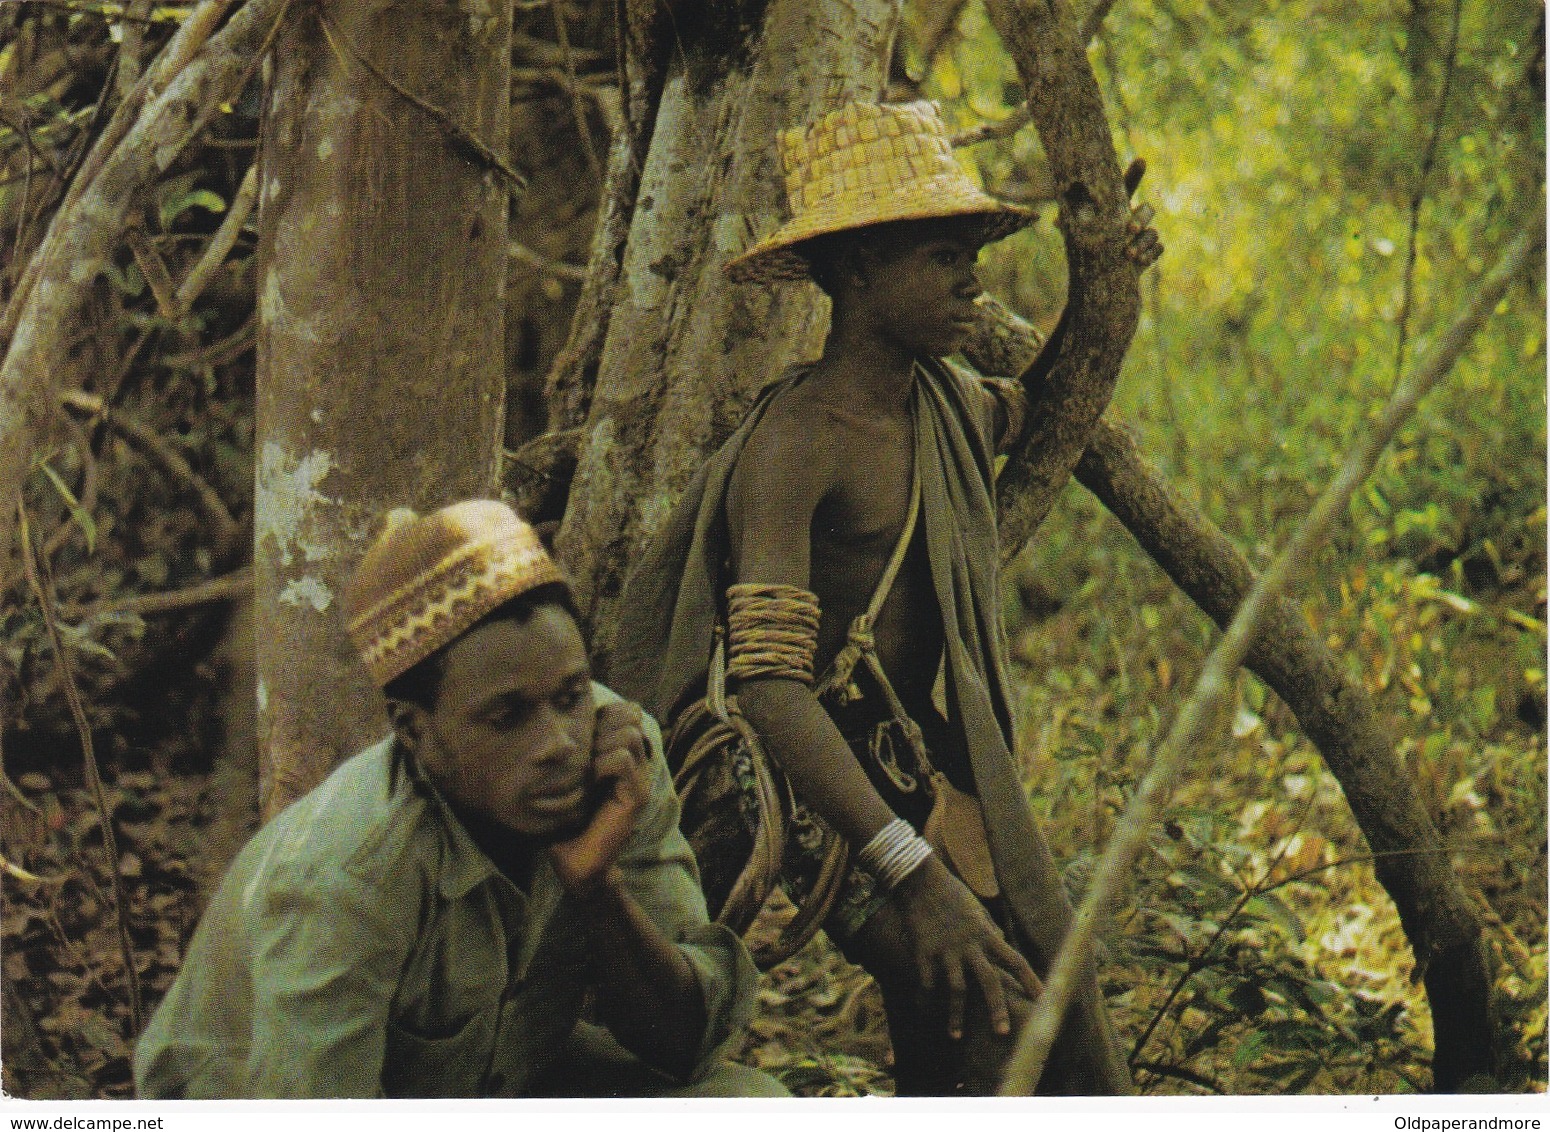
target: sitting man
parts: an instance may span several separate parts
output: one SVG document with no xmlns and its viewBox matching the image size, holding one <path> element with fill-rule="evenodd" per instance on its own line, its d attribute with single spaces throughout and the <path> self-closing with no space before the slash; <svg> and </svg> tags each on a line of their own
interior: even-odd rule
<svg viewBox="0 0 1550 1132">
<path fill-rule="evenodd" d="M 393 734 L 355 756 L 261 830 L 237 857 L 210 903 L 176 980 L 137 1046 L 134 1077 L 142 1097 L 785 1095 L 773 1078 L 718 1059 L 717 1052 L 750 1014 L 755 974 L 740 941 L 708 920 L 654 723 L 591 678 L 566 582 L 530 527 L 502 503 L 470 500 L 422 517 L 396 510 L 354 575 L 346 600 L 350 633 L 387 700 Z M 601 1026 L 578 1020 L 591 988 Z"/>
<path fill-rule="evenodd" d="M 1072 917 L 1059 873 L 1031 814 L 1015 761 L 999 604 L 994 459 L 1024 441 L 1024 383 L 986 380 L 941 361 L 961 347 L 976 320 L 978 249 L 1026 225 L 1032 216 L 987 197 L 957 166 L 943 122 L 931 103 L 849 105 L 779 139 L 791 217 L 786 225 L 730 265 L 732 277 L 749 282 L 812 279 L 831 297 L 831 325 L 821 358 L 767 388 L 730 438 L 696 475 L 629 582 L 613 671 L 619 686 L 668 721 L 704 693 L 708 659 L 724 634 L 726 686 L 798 797 L 780 879 L 804 908 L 831 909 L 822 924 L 846 956 L 876 977 L 887 1009 L 899 1093 L 993 1092 L 1039 983 L 1034 970 L 1050 963 Z M 1131 1083 L 1090 968 L 1085 974 L 1042 1087 L 1080 1093 L 1128 1092 Z M 1136 213 L 1126 251 L 1139 270 L 1161 252 L 1144 208 Z M 851 848 L 847 872 L 825 848 L 836 836 Z M 1022 382 L 1042 380 L 1038 362 Z"/>
</svg>

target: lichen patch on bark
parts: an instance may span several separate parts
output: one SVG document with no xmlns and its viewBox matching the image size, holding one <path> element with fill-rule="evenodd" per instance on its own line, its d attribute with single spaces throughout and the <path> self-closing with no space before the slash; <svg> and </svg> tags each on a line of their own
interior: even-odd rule
<svg viewBox="0 0 1550 1132">
<path fill-rule="evenodd" d="M 334 554 L 327 539 L 315 537 L 315 512 L 319 507 L 337 505 L 338 501 L 321 493 L 317 488 L 338 465 L 328 453 L 316 449 L 299 460 L 294 459 L 278 444 L 271 442 L 264 445 L 261 453 L 255 491 L 255 521 L 257 546 L 264 547 L 266 539 L 272 540 L 274 553 L 279 564 L 289 566 L 299 553 L 306 562 L 325 560 Z"/>
</svg>

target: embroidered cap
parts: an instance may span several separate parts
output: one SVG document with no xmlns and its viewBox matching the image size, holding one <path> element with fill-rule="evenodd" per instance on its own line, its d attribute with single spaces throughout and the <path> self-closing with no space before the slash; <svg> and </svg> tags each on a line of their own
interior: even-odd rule
<svg viewBox="0 0 1550 1132">
<path fill-rule="evenodd" d="M 404 507 L 388 513 L 385 525 L 355 571 L 344 597 L 348 631 L 378 687 L 386 684 L 424 658 L 454 641 L 485 615 L 512 598 L 539 586 L 566 580 L 532 528 L 507 505 L 490 499 L 458 502 L 423 517 Z"/>
<path fill-rule="evenodd" d="M 928 100 L 904 104 L 852 103 L 831 111 L 809 127 L 783 130 L 778 138 L 790 220 L 778 230 L 727 264 L 727 274 L 738 282 L 762 282 L 808 278 L 808 264 L 795 246 L 816 236 L 888 222 L 963 216 L 983 216 L 985 243 L 1000 239 L 1031 223 L 1037 214 L 992 198 L 975 184 L 953 156 L 950 138 L 937 106 Z"/>
</svg>

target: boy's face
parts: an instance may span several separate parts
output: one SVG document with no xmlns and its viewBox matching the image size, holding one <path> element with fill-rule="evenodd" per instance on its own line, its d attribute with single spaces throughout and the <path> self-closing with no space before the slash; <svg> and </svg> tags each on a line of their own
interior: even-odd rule
<svg viewBox="0 0 1550 1132">
<path fill-rule="evenodd" d="M 876 254 L 866 257 L 866 302 L 879 333 L 917 354 L 936 357 L 952 354 L 962 347 L 977 318 L 975 301 L 982 293 L 975 270 L 981 243 L 978 226 L 947 221 L 891 224 L 874 247 Z"/>
<path fill-rule="evenodd" d="M 542 605 L 524 622 L 502 619 L 480 625 L 448 647 L 433 709 L 407 705 L 408 718 L 396 719 L 402 736 L 406 730 L 422 767 L 455 811 L 469 823 L 544 842 L 577 833 L 590 814 L 587 802 L 596 711 L 592 695 L 587 654 L 574 619 L 557 605 Z"/>
</svg>

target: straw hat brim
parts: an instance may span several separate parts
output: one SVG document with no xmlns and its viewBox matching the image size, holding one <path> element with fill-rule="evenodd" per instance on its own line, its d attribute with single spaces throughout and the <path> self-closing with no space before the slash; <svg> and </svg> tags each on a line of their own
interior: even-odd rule
<svg viewBox="0 0 1550 1132">
<path fill-rule="evenodd" d="M 1010 236 L 1038 219 L 1035 211 L 1002 202 L 976 189 L 966 191 L 957 184 L 949 184 L 947 194 L 918 193 L 899 199 L 879 201 L 879 207 L 863 213 L 852 211 L 842 214 L 836 209 L 815 208 L 795 218 L 726 265 L 725 272 L 736 283 L 754 283 L 810 279 L 808 262 L 800 247 L 816 237 L 898 221 L 940 219 L 964 216 L 983 217 L 983 242 L 988 243 Z"/>
</svg>

